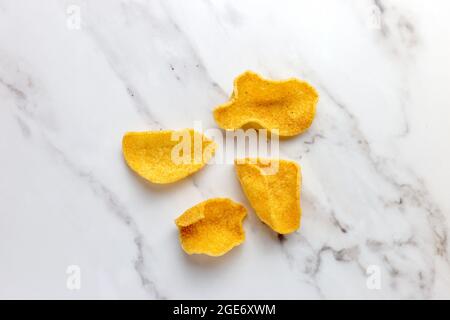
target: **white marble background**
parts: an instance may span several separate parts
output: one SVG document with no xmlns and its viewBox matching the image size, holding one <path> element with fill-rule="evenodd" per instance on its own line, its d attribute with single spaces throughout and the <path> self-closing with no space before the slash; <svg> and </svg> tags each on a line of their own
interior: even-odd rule
<svg viewBox="0 0 450 320">
<path fill-rule="evenodd" d="M 450 134 L 450 26 L 448 1 L 402 0 L 239 1 L 199 0 L 189 1 L 21 0 L 0 0 L 0 298 L 328 298 L 450 298 L 449 192 Z M 231 165 L 209 166 L 192 177 L 169 186 L 159 187 L 145 184 L 128 170 L 121 155 L 121 135 L 127 130 L 190 128 L 197 119 L 206 127 L 216 127 L 210 110 L 227 100 L 235 76 L 248 69 L 277 80 L 294 76 L 310 81 L 320 93 L 317 117 L 309 132 L 281 143 L 282 156 L 297 160 L 303 168 L 304 181 L 302 196 L 303 217 L 301 230 L 282 239 L 265 227 L 251 210 L 245 224 L 247 242 L 220 258 L 187 255 L 181 250 L 173 220 L 186 209 L 208 197 L 229 197 L 250 207 L 241 190 Z M 81 270 L 81 290 L 68 290 L 66 267 L 77 264 Z M 373 264 L 380 269 L 381 289 L 368 289 L 366 269 Z M 81 24 L 77 29 L 76 13 L 79 8 Z"/>
</svg>

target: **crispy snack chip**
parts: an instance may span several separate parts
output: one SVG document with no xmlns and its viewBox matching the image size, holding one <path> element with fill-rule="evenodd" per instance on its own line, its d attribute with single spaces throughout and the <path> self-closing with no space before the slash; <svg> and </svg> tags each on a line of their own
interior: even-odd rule
<svg viewBox="0 0 450 320">
<path fill-rule="evenodd" d="M 226 103 L 217 107 L 214 111 L 214 117 L 219 126 L 224 129 L 236 129 L 244 127 L 261 128 L 265 128 L 272 132 L 276 129 L 278 130 L 278 135 L 287 137 L 297 135 L 309 128 L 315 116 L 316 105 L 318 100 L 318 93 L 312 86 L 305 82 L 294 78 L 281 81 L 266 80 L 257 74 L 250 71 L 247 71 L 236 78 L 234 82 L 234 90 L 230 100 Z"/>
<path fill-rule="evenodd" d="M 284 160 L 267 160 L 246 158 L 235 160 L 235 165 L 238 177 L 242 187 L 246 195 L 259 218 L 279 234 L 287 234 L 293 232 L 299 228 L 301 215 L 300 200 L 301 170 L 296 162 Z"/>
<path fill-rule="evenodd" d="M 245 234 L 242 225 L 243 220 L 247 213 L 245 207 L 226 198 L 213 198 L 198 204 L 186 211 L 179 217 L 175 221 L 180 233 L 180 242 L 185 252 L 189 254 L 204 254 L 212 256 L 221 256 L 236 246 L 240 245 L 245 240 Z"/>
<path fill-rule="evenodd" d="M 136 132 L 129 132 L 124 135 L 122 143 L 124 158 L 131 169 L 144 178 L 152 182 L 161 184 L 174 182 L 183 178 L 201 169 L 214 154 L 215 147 L 215 143 L 201 134 L 191 129 L 176 131 L 158 131 Z"/>
</svg>

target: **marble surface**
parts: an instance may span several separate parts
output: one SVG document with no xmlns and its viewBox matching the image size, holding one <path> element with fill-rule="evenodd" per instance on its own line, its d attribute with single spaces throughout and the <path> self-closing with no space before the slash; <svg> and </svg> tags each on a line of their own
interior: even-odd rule
<svg viewBox="0 0 450 320">
<path fill-rule="evenodd" d="M 50 1 L 0 0 L 0 298 L 133 298 L 142 299 L 165 298 L 247 298 L 330 299 L 334 298 L 391 299 L 450 298 L 449 192 L 450 134 L 450 44 L 449 2 L 441 0 L 315 1 L 120 1 L 92 0 Z M 200 120 L 205 129 L 216 127 L 210 110 L 228 99 L 234 77 L 248 69 L 274 79 L 297 77 L 311 82 L 320 92 L 317 116 L 309 132 L 280 143 L 281 157 L 297 160 L 303 169 L 302 228 L 295 233 L 281 239 L 258 220 L 251 209 L 245 222 L 246 242 L 223 257 L 187 256 L 181 249 L 173 220 L 190 206 L 211 197 L 229 197 L 249 207 L 230 164 L 209 166 L 191 177 L 169 186 L 154 186 L 137 179 L 125 165 L 121 152 L 121 138 L 125 131 L 185 128 Z M 81 274 L 79 291 L 66 287 L 71 265 L 78 266 Z M 381 287 L 367 285 L 376 270 Z"/>
</svg>

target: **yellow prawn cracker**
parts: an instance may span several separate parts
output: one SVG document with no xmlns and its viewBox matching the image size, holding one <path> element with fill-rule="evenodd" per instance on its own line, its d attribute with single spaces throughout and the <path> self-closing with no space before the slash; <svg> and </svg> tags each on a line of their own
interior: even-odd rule
<svg viewBox="0 0 450 320">
<path fill-rule="evenodd" d="M 285 160 L 274 160 L 245 158 L 235 160 L 235 166 L 239 181 L 251 205 L 260 219 L 275 231 L 280 234 L 287 234 L 295 231 L 300 227 L 301 211 L 300 202 L 301 176 L 301 170 L 299 166 L 296 162 Z"/>
<path fill-rule="evenodd" d="M 253 72 L 247 71 L 236 78 L 234 82 L 234 90 L 232 96 L 228 102 L 217 107 L 213 112 L 215 120 L 222 129 L 235 129 L 249 127 L 258 129 L 264 128 L 271 132 L 283 137 L 293 136 L 301 133 L 308 129 L 312 123 L 316 110 L 316 105 L 318 101 L 318 93 L 311 85 L 306 82 L 293 78 L 281 81 L 268 80 Z"/>
<path fill-rule="evenodd" d="M 122 142 L 123 155 L 129 167 L 139 175 L 152 183 L 162 184 L 174 182 L 194 173 L 202 168 L 213 155 L 216 144 L 205 136 L 191 129 L 184 129 L 186 130 L 174 131 L 170 130 L 162 131 L 129 132 L 124 135 Z"/>
<path fill-rule="evenodd" d="M 187 254 L 204 254 L 212 256 L 220 256 L 231 250 L 232 248 L 241 244 L 245 239 L 245 233 L 242 226 L 243 220 L 247 216 L 247 211 L 244 206 L 226 198 L 213 198 L 200 203 L 189 209 L 174 221 L 179 229 L 179 236 L 182 247 Z"/>
</svg>

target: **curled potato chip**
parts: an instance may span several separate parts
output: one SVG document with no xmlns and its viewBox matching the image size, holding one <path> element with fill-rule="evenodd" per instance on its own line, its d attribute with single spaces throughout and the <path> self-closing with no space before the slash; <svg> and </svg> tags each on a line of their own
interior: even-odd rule
<svg viewBox="0 0 450 320">
<path fill-rule="evenodd" d="M 124 158 L 131 169 L 144 178 L 152 182 L 161 184 L 174 182 L 183 178 L 201 169 L 214 154 L 215 147 L 215 143 L 201 134 L 191 129 L 176 131 L 158 131 L 136 132 L 129 132 L 124 135 L 122 143 Z"/>
<path fill-rule="evenodd" d="M 243 220 L 247 213 L 245 207 L 226 198 L 213 198 L 198 204 L 186 211 L 179 217 L 175 221 L 180 233 L 180 240 L 182 247 L 187 254 L 206 254 L 212 256 L 221 256 L 236 246 L 240 245 L 245 240 L 245 234 L 242 225 Z"/>
<path fill-rule="evenodd" d="M 214 117 L 219 126 L 224 129 L 236 129 L 244 127 L 261 128 L 265 128 L 270 131 L 286 137 L 297 135 L 309 128 L 314 118 L 316 106 L 318 99 L 318 94 L 312 86 L 305 82 L 294 78 L 281 81 L 266 80 L 257 74 L 250 71 L 247 71 L 236 78 L 234 82 L 234 90 L 229 102 L 219 106 L 214 111 Z M 278 133 L 273 131 L 278 129 Z"/>
<path fill-rule="evenodd" d="M 274 230 L 280 234 L 287 234 L 293 232 L 299 228 L 301 215 L 300 200 L 301 170 L 296 162 L 284 160 L 267 160 L 246 158 L 235 160 L 235 166 L 240 183 L 251 205 L 260 219 Z"/>
</svg>

